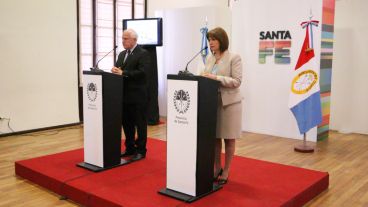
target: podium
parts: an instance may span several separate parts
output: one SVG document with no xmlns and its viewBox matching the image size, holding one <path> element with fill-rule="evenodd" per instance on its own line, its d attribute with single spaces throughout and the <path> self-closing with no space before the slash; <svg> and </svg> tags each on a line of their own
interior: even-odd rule
<svg viewBox="0 0 368 207">
<path fill-rule="evenodd" d="M 125 161 L 120 159 L 121 151 L 121 137 L 122 115 L 122 101 L 123 79 L 121 76 L 109 73 L 101 72 L 83 71 L 83 97 L 84 131 L 84 162 L 78 163 L 77 166 L 96 172 L 108 169 L 125 164 Z"/>
<path fill-rule="evenodd" d="M 190 76 L 168 75 L 167 91 L 167 169 L 166 188 L 161 189 L 158 193 L 168 196 L 187 202 L 192 202 L 221 188 L 221 186 L 213 183 L 214 160 L 216 132 L 218 91 L 219 82 L 214 80 L 199 76 Z"/>
</svg>

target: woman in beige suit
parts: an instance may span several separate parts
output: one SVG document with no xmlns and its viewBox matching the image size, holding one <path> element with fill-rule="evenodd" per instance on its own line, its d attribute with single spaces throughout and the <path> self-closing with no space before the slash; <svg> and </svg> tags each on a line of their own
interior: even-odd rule
<svg viewBox="0 0 368 207">
<path fill-rule="evenodd" d="M 218 97 L 217 125 L 216 132 L 216 138 L 215 155 L 214 174 L 220 185 L 227 183 L 229 174 L 230 164 L 234 155 L 235 149 L 235 140 L 241 136 L 242 104 L 242 98 L 239 87 L 241 85 L 242 77 L 242 65 L 240 56 L 228 51 L 229 41 L 227 34 L 222 28 L 218 27 L 207 32 L 207 36 L 212 54 L 207 59 L 204 71 L 202 72 L 202 76 L 216 80 L 220 82 L 220 87 Z M 222 139 L 224 139 L 225 147 L 225 163 L 224 168 L 222 168 L 221 159 Z"/>
</svg>

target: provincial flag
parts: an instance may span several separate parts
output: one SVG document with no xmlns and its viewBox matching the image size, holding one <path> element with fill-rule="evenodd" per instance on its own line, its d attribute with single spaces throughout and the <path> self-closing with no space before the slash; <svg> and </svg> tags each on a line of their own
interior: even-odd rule
<svg viewBox="0 0 368 207">
<path fill-rule="evenodd" d="M 317 62 L 315 58 L 314 50 L 311 46 L 313 42 L 312 29 L 310 32 L 312 25 L 316 25 L 316 21 L 311 21 L 307 22 L 303 22 L 302 24 L 306 29 L 306 33 L 302 48 L 296 65 L 293 73 L 293 77 L 290 90 L 291 88 L 289 99 L 289 107 L 293 114 L 296 119 L 300 133 L 303 134 L 307 132 L 312 128 L 316 126 L 321 123 L 322 119 L 321 102 L 320 97 L 319 74 L 319 70 Z"/>
</svg>

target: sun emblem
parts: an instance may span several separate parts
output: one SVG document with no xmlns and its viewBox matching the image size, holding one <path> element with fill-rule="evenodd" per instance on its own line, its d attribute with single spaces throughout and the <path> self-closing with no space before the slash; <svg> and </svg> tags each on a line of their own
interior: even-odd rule
<svg viewBox="0 0 368 207">
<path fill-rule="evenodd" d="M 317 83 L 318 77 L 317 73 L 312 70 L 306 70 L 296 75 L 293 79 L 291 89 L 293 93 L 298 94 L 302 94 L 306 93 Z"/>
</svg>

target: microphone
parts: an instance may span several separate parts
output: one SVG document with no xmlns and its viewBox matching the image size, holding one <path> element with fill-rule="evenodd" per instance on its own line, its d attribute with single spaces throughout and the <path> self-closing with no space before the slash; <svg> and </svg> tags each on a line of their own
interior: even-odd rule
<svg viewBox="0 0 368 207">
<path fill-rule="evenodd" d="M 193 74 L 189 72 L 187 68 L 190 63 L 204 50 L 205 50 L 209 47 L 207 46 L 206 46 L 200 50 L 187 64 L 185 68 L 185 70 L 181 71 L 179 71 L 178 75 L 189 76 L 193 76 Z"/>
<path fill-rule="evenodd" d="M 95 67 L 89 69 L 92 71 L 99 72 L 103 72 L 103 70 L 99 69 L 98 65 L 101 60 L 102 60 L 113 51 L 117 49 L 116 48 L 119 46 L 116 46 L 105 55 L 100 59 L 98 61 L 95 66 Z"/>
</svg>

